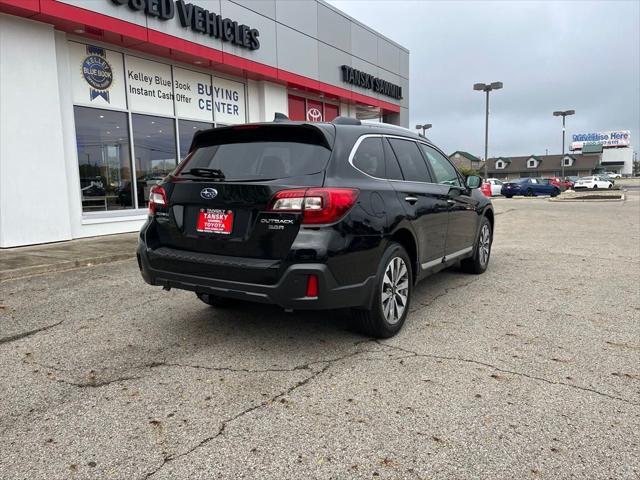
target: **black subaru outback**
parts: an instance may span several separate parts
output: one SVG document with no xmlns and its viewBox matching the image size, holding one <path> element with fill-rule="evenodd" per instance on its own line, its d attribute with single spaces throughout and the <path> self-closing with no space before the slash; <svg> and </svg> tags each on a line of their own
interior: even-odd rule
<svg viewBox="0 0 640 480">
<path fill-rule="evenodd" d="M 274 122 L 226 127 L 197 132 L 187 158 L 149 194 L 149 218 L 141 230 L 137 255 L 143 278 L 151 285 L 194 291 L 200 300 L 218 308 L 238 300 L 276 304 L 288 310 L 351 308 L 361 331 L 376 337 L 390 337 L 400 330 L 408 314 L 414 284 L 426 276 L 458 262 L 465 271 L 478 274 L 485 271 L 489 261 L 494 220 L 491 202 L 478 189 L 481 179 L 473 175 L 465 179 L 441 151 L 423 137 L 403 128 L 382 124 L 362 124 L 357 120 L 340 116 L 331 123 L 293 122 L 278 116 Z"/>
</svg>

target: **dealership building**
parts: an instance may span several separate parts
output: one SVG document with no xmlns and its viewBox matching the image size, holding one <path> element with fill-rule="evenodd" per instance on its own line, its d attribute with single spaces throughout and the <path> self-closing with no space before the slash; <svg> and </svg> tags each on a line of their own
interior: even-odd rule
<svg viewBox="0 0 640 480">
<path fill-rule="evenodd" d="M 149 190 L 186 155 L 194 132 L 204 128 L 272 120 L 276 112 L 286 113 L 292 120 L 329 121 L 339 115 L 409 126 L 409 51 L 321 0 L 0 0 L 0 248 L 61 241 L 77 238 L 136 231 L 145 220 Z"/>
</svg>

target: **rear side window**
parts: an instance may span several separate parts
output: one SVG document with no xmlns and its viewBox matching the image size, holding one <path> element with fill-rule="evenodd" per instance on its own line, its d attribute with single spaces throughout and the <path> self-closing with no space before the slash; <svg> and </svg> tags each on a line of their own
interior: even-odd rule
<svg viewBox="0 0 640 480">
<path fill-rule="evenodd" d="M 385 163 L 383 146 L 381 137 L 372 137 L 370 138 L 366 138 L 360 143 L 353 159 L 353 165 L 358 169 L 374 177 L 381 178 L 385 178 Z"/>
<path fill-rule="evenodd" d="M 418 147 L 414 141 L 391 138 L 389 141 L 392 147 L 401 169 L 405 180 L 409 181 L 426 182 L 431 182 L 431 178 L 428 170 L 423 158 L 418 149 Z"/>
<path fill-rule="evenodd" d="M 278 179 L 307 175 L 324 171 L 330 156 L 330 150 L 321 145 L 283 141 L 258 141 L 254 142 L 221 144 L 197 148 L 180 169 L 183 174 L 194 168 L 219 169 L 223 172 L 226 181 L 248 181 Z"/>
<path fill-rule="evenodd" d="M 387 139 L 383 140 L 384 147 L 386 168 L 386 178 L 392 180 L 404 180 L 401 169 L 390 145 Z"/>
<path fill-rule="evenodd" d="M 454 186 L 462 186 L 462 184 L 455 168 L 445 157 L 435 150 L 423 144 L 419 144 L 421 148 L 428 160 L 434 173 L 435 177 L 437 183 Z"/>
</svg>

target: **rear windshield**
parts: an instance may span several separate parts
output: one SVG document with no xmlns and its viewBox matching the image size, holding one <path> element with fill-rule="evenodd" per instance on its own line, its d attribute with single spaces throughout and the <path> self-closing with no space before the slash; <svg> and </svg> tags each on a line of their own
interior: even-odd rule
<svg viewBox="0 0 640 480">
<path fill-rule="evenodd" d="M 320 145 L 305 143 L 274 141 L 259 141 L 255 142 L 222 144 L 202 147 L 195 150 L 180 168 L 180 174 L 188 174 L 189 170 L 199 168 L 222 170 L 225 181 L 246 181 L 280 179 L 317 173 L 325 170 L 331 151 Z"/>
</svg>

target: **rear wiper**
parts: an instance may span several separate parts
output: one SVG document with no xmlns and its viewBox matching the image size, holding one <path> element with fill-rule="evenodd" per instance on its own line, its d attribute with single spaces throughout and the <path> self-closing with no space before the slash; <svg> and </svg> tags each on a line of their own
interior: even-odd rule
<svg viewBox="0 0 640 480">
<path fill-rule="evenodd" d="M 224 179 L 225 177 L 224 173 L 219 169 L 203 168 L 193 168 L 188 171 L 184 172 L 184 173 L 196 176 L 215 178 L 220 179 Z"/>
</svg>

